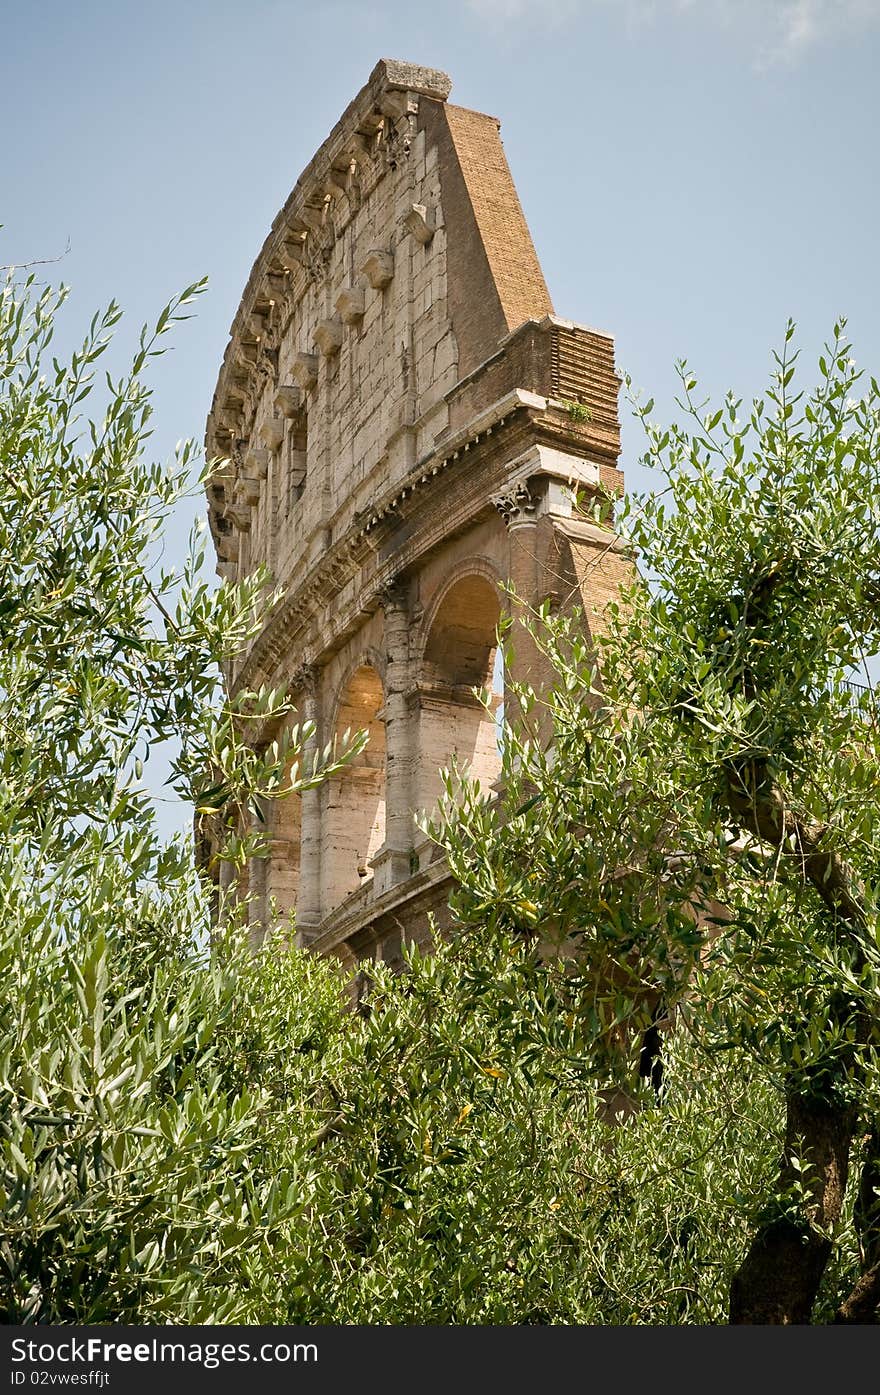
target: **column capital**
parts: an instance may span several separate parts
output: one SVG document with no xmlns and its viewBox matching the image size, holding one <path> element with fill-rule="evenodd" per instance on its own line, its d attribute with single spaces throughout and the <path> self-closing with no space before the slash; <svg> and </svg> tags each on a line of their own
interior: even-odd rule
<svg viewBox="0 0 880 1395">
<path fill-rule="evenodd" d="M 492 502 L 498 510 L 510 530 L 527 525 L 534 525 L 537 502 L 525 482 L 521 481 L 510 488 L 507 492 L 492 496 Z"/>
<path fill-rule="evenodd" d="M 378 597 L 379 604 L 386 616 L 391 612 L 409 612 L 409 598 L 407 585 L 401 578 L 395 577 L 383 585 L 379 590 Z"/>
<path fill-rule="evenodd" d="M 301 663 L 291 674 L 288 685 L 288 694 L 293 695 L 301 692 L 309 696 L 315 696 L 318 688 L 319 672 L 317 665 L 305 663 Z"/>
</svg>

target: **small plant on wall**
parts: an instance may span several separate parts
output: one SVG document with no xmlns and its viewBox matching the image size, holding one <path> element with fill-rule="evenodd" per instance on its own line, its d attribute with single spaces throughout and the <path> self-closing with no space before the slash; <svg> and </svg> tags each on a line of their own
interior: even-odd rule
<svg viewBox="0 0 880 1395">
<path fill-rule="evenodd" d="M 584 423 L 592 420 L 592 411 L 587 405 L 573 401 L 564 401 L 563 404 L 571 420 L 577 422 Z"/>
</svg>

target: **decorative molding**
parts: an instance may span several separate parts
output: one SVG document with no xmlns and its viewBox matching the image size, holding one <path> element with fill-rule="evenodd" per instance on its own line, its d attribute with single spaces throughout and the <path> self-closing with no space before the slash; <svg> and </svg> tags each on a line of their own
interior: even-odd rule
<svg viewBox="0 0 880 1395">
<path fill-rule="evenodd" d="M 290 676 L 287 687 L 288 696 L 292 698 L 301 693 L 313 696 L 317 694 L 320 678 L 320 669 L 312 663 L 305 661 L 297 666 Z"/>
<path fill-rule="evenodd" d="M 383 584 L 376 593 L 379 606 L 386 615 L 393 612 L 409 614 L 409 589 L 406 582 L 401 578 L 396 576 Z"/>
<path fill-rule="evenodd" d="M 277 673 L 291 649 L 302 643 L 317 610 L 328 619 L 332 614 L 333 603 L 341 588 L 400 522 L 402 512 L 427 507 L 431 512 L 432 526 L 419 530 L 409 545 L 395 556 L 394 575 L 411 565 L 449 529 L 461 527 L 485 509 L 488 498 L 485 487 L 473 471 L 456 474 L 455 490 L 465 487 L 465 496 L 455 509 L 431 510 L 435 481 L 441 473 L 470 457 L 469 449 L 501 429 L 518 409 L 531 406 L 534 395 L 515 390 L 486 410 L 431 457 L 421 462 L 400 486 L 390 490 L 370 509 L 355 518 L 353 528 L 318 559 L 299 582 L 291 587 L 262 634 L 249 649 L 236 675 L 236 686 L 257 685 Z M 375 583 L 368 595 L 361 594 L 358 606 L 360 615 L 376 609 L 384 568 L 379 566 Z M 492 472 L 496 489 L 506 479 Z M 340 626 L 350 622 L 336 616 Z"/>
<path fill-rule="evenodd" d="M 365 926 L 373 927 L 384 916 L 389 916 L 406 905 L 407 911 L 425 901 L 425 911 L 436 908 L 435 904 L 439 896 L 444 901 L 448 899 L 448 889 L 453 883 L 446 859 L 439 858 L 403 883 L 394 884 L 380 896 L 362 894 L 366 889 L 359 889 L 323 918 L 315 936 L 310 942 L 310 948 L 318 955 L 339 954 Z"/>
<path fill-rule="evenodd" d="M 534 523 L 537 503 L 524 482 L 521 482 L 508 492 L 492 496 L 492 502 L 501 514 L 510 530 Z"/>
</svg>

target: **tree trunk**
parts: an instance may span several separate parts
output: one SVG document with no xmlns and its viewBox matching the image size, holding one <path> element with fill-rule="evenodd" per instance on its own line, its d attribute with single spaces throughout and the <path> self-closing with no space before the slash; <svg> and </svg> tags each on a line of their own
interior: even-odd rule
<svg viewBox="0 0 880 1395">
<path fill-rule="evenodd" d="M 816 1081 L 812 1092 L 789 1085 L 784 1151 L 777 1189 L 778 1214 L 762 1224 L 732 1282 L 730 1296 L 730 1323 L 771 1324 L 808 1324 L 831 1249 L 830 1235 L 840 1216 L 846 1188 L 850 1151 L 858 1119 L 858 1109 L 837 1104 L 833 1080 Z M 835 848 L 831 827 L 793 812 L 770 775 L 765 760 L 727 766 L 728 805 L 741 826 L 797 864 L 804 881 L 812 886 L 852 951 L 852 968 L 858 974 L 865 963 L 860 938 L 867 922 L 863 885 Z M 786 1195 L 800 1176 L 809 1192 L 798 1208 L 785 1203 Z M 838 1086 L 857 1067 L 854 1047 L 847 1061 L 838 1061 Z M 830 1018 L 848 1017 L 851 1009 L 844 1002 L 828 1004 Z M 866 1026 L 862 1013 L 856 1012 L 857 1042 L 864 1042 Z M 798 1174 L 791 1164 L 797 1157 L 806 1173 Z"/>
<path fill-rule="evenodd" d="M 836 1324 L 880 1324 L 880 1260 L 864 1273 L 839 1309 L 834 1320 Z"/>
<path fill-rule="evenodd" d="M 858 1115 L 854 1107 L 836 1107 L 826 1099 L 791 1092 L 788 1096 L 784 1152 L 778 1186 L 779 1214 L 762 1224 L 732 1282 L 730 1296 L 730 1323 L 735 1324 L 809 1324 L 820 1284 L 831 1250 L 830 1232 L 840 1217 L 846 1188 L 850 1150 Z M 801 1175 L 810 1196 L 798 1206 L 785 1206 L 784 1196 Z M 795 1156 L 807 1172 L 799 1174 L 791 1164 Z"/>
<path fill-rule="evenodd" d="M 854 1220 L 859 1236 L 863 1270 L 867 1271 L 880 1262 L 880 1121 L 876 1121 L 867 1139 L 855 1208 Z"/>
<path fill-rule="evenodd" d="M 867 1141 L 854 1214 L 855 1225 L 859 1235 L 863 1273 L 860 1278 L 840 1307 L 835 1318 L 836 1323 L 880 1323 L 880 1122 L 876 1122 Z"/>
</svg>

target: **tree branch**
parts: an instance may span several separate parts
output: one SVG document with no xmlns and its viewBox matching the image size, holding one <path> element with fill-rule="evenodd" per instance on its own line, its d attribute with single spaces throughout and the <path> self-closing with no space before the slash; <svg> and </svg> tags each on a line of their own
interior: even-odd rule
<svg viewBox="0 0 880 1395">
<path fill-rule="evenodd" d="M 880 1322 L 880 1258 L 860 1278 L 839 1308 L 834 1319 L 834 1324 L 875 1324 Z"/>
<path fill-rule="evenodd" d="M 856 875 L 837 851 L 826 846 L 830 830 L 830 825 L 799 817 L 787 807 L 780 790 L 754 762 L 742 772 L 727 771 L 728 794 L 731 811 L 748 831 L 786 856 L 798 859 L 805 879 L 813 886 L 827 908 L 857 930 L 863 930 L 867 924 L 867 914 L 863 889 Z"/>
<path fill-rule="evenodd" d="M 70 252 L 70 239 L 68 238 L 65 250 L 60 254 L 54 257 L 39 259 L 33 259 L 23 263 L 0 264 L 0 271 L 8 272 L 26 270 L 32 267 L 57 263 L 64 259 Z"/>
</svg>

